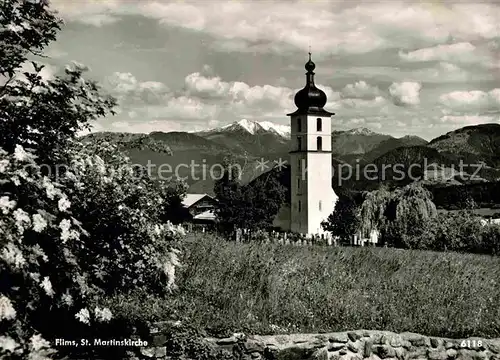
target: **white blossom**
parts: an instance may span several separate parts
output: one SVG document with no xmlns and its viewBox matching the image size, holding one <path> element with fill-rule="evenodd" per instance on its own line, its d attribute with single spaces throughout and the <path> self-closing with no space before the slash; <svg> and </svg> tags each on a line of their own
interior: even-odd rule
<svg viewBox="0 0 500 360">
<path fill-rule="evenodd" d="M 24 28 L 22 26 L 11 23 L 6 26 L 7 31 L 8 30 L 14 32 L 20 32 L 24 31 Z"/>
<path fill-rule="evenodd" d="M 163 230 L 163 226 L 158 225 L 160 224 L 155 224 L 154 227 L 154 231 L 157 236 L 160 236 Z"/>
<path fill-rule="evenodd" d="M 3 320 L 11 320 L 15 319 L 16 315 L 16 312 L 10 300 L 10 299 L 3 295 L 1 296 L 0 297 L 0 322 Z"/>
<path fill-rule="evenodd" d="M 168 259 L 163 264 L 163 270 L 165 274 L 166 276 L 167 274 L 167 287 L 170 289 L 174 287 L 175 285 L 175 275 L 176 267 L 180 266 L 180 262 L 178 256 L 179 250 L 175 249 L 173 249 L 168 255 Z"/>
<path fill-rule="evenodd" d="M 43 281 L 41 282 L 41 286 L 45 291 L 48 296 L 52 296 L 54 295 L 54 291 L 53 290 L 52 285 L 48 277 L 45 277 Z"/>
<path fill-rule="evenodd" d="M 73 299 L 71 295 L 67 292 L 66 293 L 62 295 L 61 299 L 64 304 L 68 306 L 71 306 L 73 303 Z"/>
<path fill-rule="evenodd" d="M 26 262 L 21 251 L 17 246 L 10 242 L 9 242 L 6 247 L 4 247 L 2 252 L 1 257 L 4 261 L 11 265 L 15 268 L 20 268 L 24 266 Z"/>
<path fill-rule="evenodd" d="M 34 351 L 38 351 L 44 349 L 49 349 L 50 347 L 50 342 L 49 342 L 43 338 L 40 334 L 34 334 L 30 339 L 30 346 Z"/>
<path fill-rule="evenodd" d="M 20 186 L 21 184 L 19 177 L 16 175 L 12 177 L 11 180 L 15 186 Z"/>
<path fill-rule="evenodd" d="M 30 271 L 29 275 L 35 282 L 39 282 L 40 276 L 40 274 L 38 273 L 31 273 Z"/>
<path fill-rule="evenodd" d="M 3 160 L 0 160 L 0 174 L 5 172 L 9 164 L 9 160 L 5 159 L 1 159 Z"/>
<path fill-rule="evenodd" d="M 6 336 L 0 336 L 0 350 L 4 350 L 0 352 L 4 352 L 3 351 L 14 353 L 17 347 L 18 349 L 19 345 L 15 340 L 10 337 Z"/>
<path fill-rule="evenodd" d="M 71 204 L 71 203 L 65 196 L 58 201 L 58 206 L 59 210 L 63 212 L 70 208 Z"/>
<path fill-rule="evenodd" d="M 29 214 L 20 208 L 17 208 L 13 213 L 16 223 L 16 225 L 20 233 L 24 232 L 24 229 L 25 231 L 27 225 L 31 224 L 31 220 Z"/>
<path fill-rule="evenodd" d="M 87 308 L 82 308 L 75 316 L 79 321 L 83 323 L 88 324 L 90 323 L 90 314 Z"/>
<path fill-rule="evenodd" d="M 61 230 L 61 235 L 60 237 L 64 244 L 67 240 L 75 239 L 79 239 L 79 234 L 76 230 L 71 230 L 71 223 L 69 219 L 64 219 L 60 222 L 59 227 Z"/>
<path fill-rule="evenodd" d="M 14 157 L 16 160 L 21 162 L 26 161 L 32 158 L 32 155 L 25 151 L 23 147 L 20 145 L 16 145 L 14 153 Z"/>
<path fill-rule="evenodd" d="M 47 196 L 50 200 L 53 200 L 55 196 L 59 194 L 59 192 L 51 182 L 49 178 L 45 176 L 44 177 L 42 180 L 42 186 L 45 188 Z"/>
<path fill-rule="evenodd" d="M 43 231 L 47 226 L 47 222 L 42 215 L 38 214 L 34 214 L 33 217 L 33 227 L 34 231 L 39 233 Z"/>
<path fill-rule="evenodd" d="M 16 201 L 12 200 L 11 199 L 10 201 L 8 196 L 3 196 L 1 197 L 0 198 L 0 209 L 4 215 L 6 215 L 10 212 L 8 211 L 14 209 L 16 205 Z"/>
<path fill-rule="evenodd" d="M 106 308 L 101 309 L 98 307 L 96 307 L 95 310 L 95 316 L 98 321 L 103 322 L 108 322 L 110 321 L 112 317 L 112 313 L 109 308 L 105 307 Z"/>
<path fill-rule="evenodd" d="M 27 171 L 24 169 L 20 169 L 15 173 L 18 173 L 16 174 L 20 176 L 18 177 L 22 177 L 21 178 L 26 180 L 27 179 L 29 175 Z"/>
</svg>

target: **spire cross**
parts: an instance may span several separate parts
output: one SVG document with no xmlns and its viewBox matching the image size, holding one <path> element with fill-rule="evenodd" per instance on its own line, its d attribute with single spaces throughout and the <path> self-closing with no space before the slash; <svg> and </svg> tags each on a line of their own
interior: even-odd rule
<svg viewBox="0 0 500 360">
<path fill-rule="evenodd" d="M 309 53 L 308 51 L 309 57 L 310 62 L 311 60 L 311 46 L 309 46 Z"/>
</svg>

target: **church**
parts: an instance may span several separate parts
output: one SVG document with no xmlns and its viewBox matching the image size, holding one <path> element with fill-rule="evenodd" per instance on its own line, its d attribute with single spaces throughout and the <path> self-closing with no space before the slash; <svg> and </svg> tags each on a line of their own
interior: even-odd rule
<svg viewBox="0 0 500 360">
<path fill-rule="evenodd" d="M 297 109 L 289 114 L 291 125 L 291 147 L 290 152 L 291 182 L 291 193 L 290 206 L 284 206 L 280 211 L 274 221 L 273 225 L 283 230 L 302 234 L 308 237 L 318 236 L 329 238 L 331 234 L 322 229 L 321 224 L 333 211 L 338 197 L 332 187 L 332 155 L 331 140 L 332 124 L 331 117 L 335 114 L 323 109 L 327 102 L 327 96 L 323 91 L 315 86 L 314 77 L 315 64 L 311 59 L 311 53 L 309 53 L 309 61 L 305 64 L 306 74 L 306 82 L 305 87 L 297 92 L 294 99 Z"/>
</svg>

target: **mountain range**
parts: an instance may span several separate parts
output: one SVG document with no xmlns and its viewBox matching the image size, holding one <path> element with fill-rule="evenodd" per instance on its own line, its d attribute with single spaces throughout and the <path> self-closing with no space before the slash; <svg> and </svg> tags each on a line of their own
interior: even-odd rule
<svg viewBox="0 0 500 360">
<path fill-rule="evenodd" d="M 249 181 L 263 172 L 255 167 L 256 161 L 262 158 L 269 161 L 268 166 L 279 159 L 288 160 L 290 143 L 290 127 L 269 122 L 260 122 L 241 120 L 218 128 L 195 132 L 153 132 L 149 134 L 105 133 L 93 133 L 83 137 L 82 141 L 109 141 L 116 144 L 129 155 L 134 163 L 143 164 L 168 164 L 173 168 L 181 168 L 178 175 L 187 177 L 191 192 L 212 192 L 213 184 L 212 176 L 203 175 L 202 164 L 209 168 L 221 163 L 225 157 L 231 156 L 243 168 L 243 181 Z M 500 124 L 484 124 L 465 127 L 445 134 L 434 139 L 429 142 L 416 136 L 406 136 L 399 138 L 384 134 L 380 134 L 365 128 L 359 128 L 343 131 L 332 131 L 332 165 L 341 164 L 368 166 L 366 164 L 403 164 L 407 166 L 425 161 L 439 164 L 440 174 L 452 174 L 444 179 L 434 177 L 434 181 L 450 184 L 457 184 L 470 182 L 466 176 L 457 177 L 457 172 L 452 169 L 462 162 L 470 164 L 484 164 L 479 181 L 488 181 L 500 179 Z M 198 164 L 194 172 L 181 164 Z M 364 186 L 362 181 L 358 186 Z"/>
</svg>

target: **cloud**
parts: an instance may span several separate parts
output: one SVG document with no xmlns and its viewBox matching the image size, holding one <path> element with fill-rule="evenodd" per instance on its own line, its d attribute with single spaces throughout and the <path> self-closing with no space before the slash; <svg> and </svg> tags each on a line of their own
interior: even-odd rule
<svg viewBox="0 0 500 360">
<path fill-rule="evenodd" d="M 472 110 L 482 109 L 483 110 L 500 110 L 500 87 L 487 92 L 478 90 L 468 91 L 455 91 L 443 94 L 439 98 L 440 103 L 451 109 Z"/>
<path fill-rule="evenodd" d="M 50 0 L 51 7 L 55 8 L 61 17 L 67 21 L 76 21 L 87 25 L 99 27 L 119 21 L 121 16 L 127 12 L 127 7 L 126 3 L 118 0 L 94 1 L 78 1 L 56 0 Z M 133 13 L 135 11 L 131 9 Z"/>
<path fill-rule="evenodd" d="M 195 97 L 191 97 L 186 94 L 177 94 L 171 91 L 165 84 L 155 81 L 139 81 L 133 74 L 129 73 L 115 72 L 113 75 L 107 78 L 106 85 L 110 90 L 111 94 L 117 98 L 119 102 L 119 106 L 128 113 L 130 118 L 155 119 L 172 119 L 183 120 L 188 119 L 195 120 L 213 118 L 217 113 L 217 106 L 213 104 L 208 104 Z"/>
<path fill-rule="evenodd" d="M 213 97 L 217 98 L 227 96 L 230 85 L 222 81 L 220 77 L 206 77 L 202 75 L 198 72 L 186 76 L 185 80 L 185 84 L 188 91 L 192 94 L 200 96 L 206 96 Z"/>
<path fill-rule="evenodd" d="M 380 90 L 377 87 L 369 85 L 364 81 L 358 81 L 353 84 L 349 84 L 344 87 L 341 92 L 341 96 L 344 98 L 375 99 L 380 94 Z"/>
<path fill-rule="evenodd" d="M 395 105 L 401 106 L 412 105 L 416 105 L 420 103 L 420 96 L 421 84 L 417 82 L 402 82 L 400 83 L 393 83 L 389 88 L 389 93 L 392 98 Z"/>
<path fill-rule="evenodd" d="M 373 99 L 369 100 L 361 99 L 350 98 L 346 99 L 342 99 L 341 101 L 337 102 L 335 108 L 340 109 L 340 108 L 347 109 L 364 109 L 368 108 L 381 107 L 386 104 L 387 104 L 387 100 L 382 96 L 378 96 Z"/>
<path fill-rule="evenodd" d="M 366 53 L 376 49 L 395 48 L 407 49 L 415 44 L 427 44 L 431 46 L 444 43 L 451 37 L 463 42 L 471 41 L 479 38 L 494 39 L 500 35 L 500 29 L 498 25 L 499 9 L 492 4 L 452 4 L 448 6 L 430 6 L 426 4 L 400 2 L 365 2 L 350 7 L 341 2 L 314 2 L 302 0 L 294 1 L 293 6 L 287 1 L 260 2 L 212 1 L 190 1 L 174 2 L 117 0 L 84 2 L 80 1 L 54 0 L 53 4 L 64 18 L 96 26 L 101 26 L 112 23 L 126 15 L 139 15 L 153 19 L 166 26 L 182 28 L 211 35 L 215 39 L 214 44 L 232 51 L 285 51 L 291 48 L 306 51 L 311 43 L 316 54 L 344 53 Z"/>
<path fill-rule="evenodd" d="M 123 104 L 156 104 L 164 103 L 168 99 L 173 96 L 171 90 L 163 83 L 155 81 L 139 81 L 132 73 L 116 72 L 105 79 L 104 84 L 119 101 Z"/>
<path fill-rule="evenodd" d="M 217 105 L 206 104 L 198 99 L 184 96 L 172 98 L 168 101 L 166 109 L 161 111 L 158 117 L 186 119 L 207 119 L 214 118 L 217 114 Z"/>
<path fill-rule="evenodd" d="M 176 92 L 171 91 L 165 84 L 155 81 L 141 81 L 130 73 L 116 72 L 107 78 L 106 86 L 110 89 L 111 93 L 118 98 L 121 111 L 120 120 L 135 123 L 143 122 L 149 124 L 153 121 L 176 121 L 193 126 L 201 121 L 207 127 L 211 127 L 216 120 L 244 118 L 255 119 L 286 119 L 285 114 L 294 110 L 294 96 L 299 89 L 293 89 L 282 86 L 275 86 L 267 84 L 253 86 L 241 81 L 224 81 L 221 77 L 214 74 L 210 75 L 204 74 L 214 72 L 207 67 L 202 71 L 189 74 L 184 78 L 184 89 Z M 379 89 L 364 82 L 360 81 L 348 85 L 341 91 L 335 91 L 331 86 L 316 84 L 327 94 L 328 102 L 324 108 L 331 110 L 340 110 L 344 116 L 360 117 L 368 109 L 382 114 L 390 104 L 383 96 L 378 95 Z"/>
<path fill-rule="evenodd" d="M 419 49 L 411 52 L 406 53 L 401 51 L 399 53 L 400 58 L 407 61 L 456 61 L 457 58 L 466 59 L 474 58 L 476 47 L 468 42 L 461 42 L 459 43 L 444 45 L 437 45 L 437 46 Z"/>
<path fill-rule="evenodd" d="M 187 92 L 190 96 L 194 96 L 209 100 L 219 101 L 220 106 L 224 106 L 242 117 L 251 117 L 251 115 L 272 116 L 290 111 L 295 108 L 293 100 L 295 95 L 301 88 L 293 89 L 285 87 L 266 85 L 259 85 L 251 86 L 243 82 L 225 82 L 219 77 L 206 77 L 197 72 L 186 76 L 185 83 Z M 362 109 L 380 107 L 387 104 L 386 98 L 379 95 L 379 89 L 370 85 L 363 81 L 348 85 L 340 92 L 336 91 L 327 85 L 317 84 L 317 87 L 324 91 L 328 101 L 324 108 L 333 110 L 340 109 Z"/>
<path fill-rule="evenodd" d="M 189 95 L 203 98 L 214 99 L 222 99 L 236 106 L 243 107 L 254 107 L 262 109 L 266 109 L 279 108 L 284 109 L 291 106 L 291 101 L 293 94 L 293 90 L 285 87 L 278 87 L 270 85 L 262 85 L 251 86 L 243 82 L 238 81 L 232 82 L 225 82 L 219 76 L 207 77 L 202 75 L 198 72 L 186 76 L 185 81 L 186 88 Z"/>
<path fill-rule="evenodd" d="M 479 115 L 445 115 L 440 118 L 440 122 L 462 125 L 469 125 L 480 124 L 485 123 L 500 122 L 500 115 L 495 116 Z"/>
</svg>

